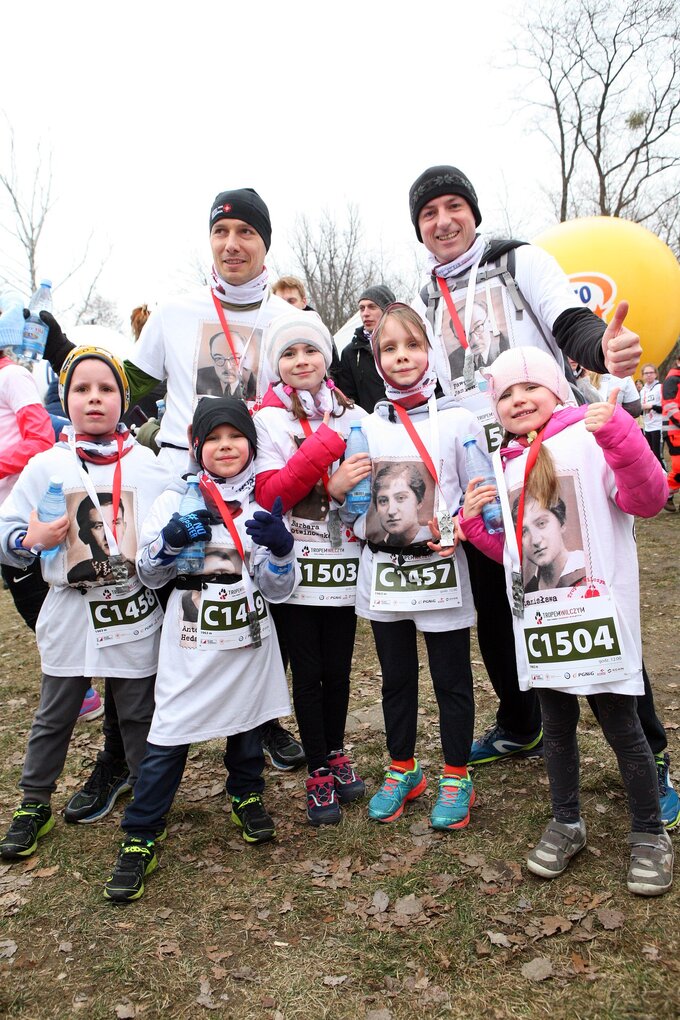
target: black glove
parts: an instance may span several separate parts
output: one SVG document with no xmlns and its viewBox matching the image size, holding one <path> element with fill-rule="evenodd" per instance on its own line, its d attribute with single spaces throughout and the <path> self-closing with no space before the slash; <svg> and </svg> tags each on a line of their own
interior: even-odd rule
<svg viewBox="0 0 680 1020">
<path fill-rule="evenodd" d="M 76 345 L 69 341 L 51 312 L 41 311 L 38 316 L 48 328 L 48 332 L 43 358 L 48 361 L 55 372 L 59 373 L 64 361 L 70 352 Z M 24 309 L 24 316 L 27 320 L 30 314 L 29 309 Z"/>
<path fill-rule="evenodd" d="M 294 546 L 294 540 L 283 521 L 283 506 L 281 498 L 277 497 L 274 502 L 271 513 L 262 510 L 254 512 L 254 517 L 245 523 L 246 531 L 255 543 L 267 547 L 277 557 L 282 558 L 286 556 Z"/>
<path fill-rule="evenodd" d="M 206 509 L 201 509 L 182 516 L 177 513 L 173 514 L 171 519 L 161 532 L 165 546 L 171 549 L 181 549 L 194 542 L 211 540 L 212 534 L 210 524 L 210 512 Z"/>
</svg>

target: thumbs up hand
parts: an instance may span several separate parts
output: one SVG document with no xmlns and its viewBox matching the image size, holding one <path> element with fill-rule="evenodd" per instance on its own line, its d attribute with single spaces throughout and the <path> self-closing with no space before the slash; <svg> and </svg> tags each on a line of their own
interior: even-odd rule
<svg viewBox="0 0 680 1020">
<path fill-rule="evenodd" d="M 623 378 L 634 373 L 639 363 L 642 353 L 639 337 L 623 324 L 629 309 L 628 302 L 622 301 L 616 307 L 613 318 L 607 327 L 602 339 L 602 346 L 607 372 L 619 378 Z"/>
<path fill-rule="evenodd" d="M 590 432 L 595 432 L 608 422 L 614 413 L 617 403 L 617 399 L 620 392 L 620 388 L 616 388 L 611 391 L 606 402 L 599 402 L 588 405 L 585 417 L 584 419 L 586 430 Z"/>
</svg>

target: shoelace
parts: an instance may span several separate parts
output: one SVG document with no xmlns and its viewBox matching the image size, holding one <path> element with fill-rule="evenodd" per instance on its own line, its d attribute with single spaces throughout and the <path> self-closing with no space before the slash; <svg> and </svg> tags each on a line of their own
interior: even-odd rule
<svg viewBox="0 0 680 1020">
<path fill-rule="evenodd" d="M 454 802 L 462 791 L 462 786 L 460 781 L 454 781 L 455 782 L 448 781 L 440 785 L 439 795 L 442 800 L 449 802 Z"/>
<path fill-rule="evenodd" d="M 310 796 L 314 798 L 319 805 L 329 804 L 332 803 L 335 797 L 335 789 L 333 775 L 327 777 L 325 776 L 317 778 L 313 789 L 309 791 Z"/>
<path fill-rule="evenodd" d="M 262 807 L 262 803 L 260 795 L 254 794 L 248 797 L 244 800 L 238 801 L 235 805 L 237 812 L 249 806 L 254 804 Z"/>
</svg>

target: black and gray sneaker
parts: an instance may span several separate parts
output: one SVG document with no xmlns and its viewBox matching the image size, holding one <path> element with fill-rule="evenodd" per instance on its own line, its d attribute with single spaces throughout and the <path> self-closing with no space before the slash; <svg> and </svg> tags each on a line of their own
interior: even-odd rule
<svg viewBox="0 0 680 1020">
<path fill-rule="evenodd" d="M 264 806 L 261 795 L 257 793 L 252 793 L 240 798 L 232 796 L 232 807 L 231 820 L 242 829 L 242 833 L 244 840 L 250 843 L 260 843 L 268 841 L 274 838 L 276 834 L 274 823 Z"/>
<path fill-rule="evenodd" d="M 296 769 L 305 763 L 306 759 L 303 747 L 290 732 L 285 729 L 277 722 L 272 722 L 263 727 L 262 746 L 265 753 L 269 758 L 273 767 L 279 770 L 287 771 Z"/>
<path fill-rule="evenodd" d="M 138 900 L 144 893 L 144 878 L 156 869 L 158 862 L 155 852 L 155 843 L 151 840 L 145 840 L 134 837 L 127 837 L 121 844 L 119 854 L 112 874 L 107 881 L 104 890 L 104 897 L 114 902 L 121 903 Z"/>
<path fill-rule="evenodd" d="M 64 810 L 65 821 L 69 823 L 89 823 L 96 822 L 110 813 L 119 797 L 131 790 L 126 761 L 117 761 L 105 752 L 101 752 L 94 765 L 93 771 L 81 790 L 77 791 L 70 799 Z"/>
<path fill-rule="evenodd" d="M 31 856 L 37 849 L 38 840 L 48 833 L 54 827 L 55 821 L 49 804 L 41 803 L 24 802 L 14 813 L 10 827 L 0 843 L 0 857 L 6 860 L 20 860 Z"/>
</svg>

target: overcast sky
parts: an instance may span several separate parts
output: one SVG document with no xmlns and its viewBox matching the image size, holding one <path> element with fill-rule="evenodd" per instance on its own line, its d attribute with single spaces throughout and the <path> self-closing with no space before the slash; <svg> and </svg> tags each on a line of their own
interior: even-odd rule
<svg viewBox="0 0 680 1020">
<path fill-rule="evenodd" d="M 77 258 L 92 231 L 92 265 L 111 248 L 98 291 L 116 302 L 124 319 L 135 304 L 158 301 L 186 285 L 191 258 L 198 253 L 209 267 L 208 214 L 215 193 L 231 187 L 253 186 L 268 203 L 274 228 L 269 268 L 292 270 L 287 242 L 297 212 L 316 219 L 324 208 L 341 219 L 349 201 L 359 206 L 367 247 L 383 251 L 386 260 L 410 267 L 417 245 L 408 214 L 408 188 L 427 165 L 452 162 L 465 171 L 476 187 L 486 229 L 504 227 L 504 209 L 515 231 L 531 235 L 553 222 L 542 191 L 556 170 L 546 147 L 531 130 L 517 94 L 528 91 L 527 80 L 511 68 L 517 4 L 491 0 L 475 4 L 445 2 L 427 7 L 412 2 L 274 3 L 159 2 L 151 0 L 102 5 L 73 0 L 63 4 L 35 1 L 4 6 L 0 91 L 2 168 L 8 167 L 8 124 L 14 128 L 21 184 L 29 183 L 40 142 L 44 159 L 52 151 L 54 205 L 41 243 L 38 272 L 59 282 Z M 18 254 L 3 231 L 0 260 L 16 269 Z M 57 309 L 77 299 L 72 285 L 64 285 L 56 297 Z M 4 198 L 0 203 L 0 224 L 12 223 Z"/>
</svg>

